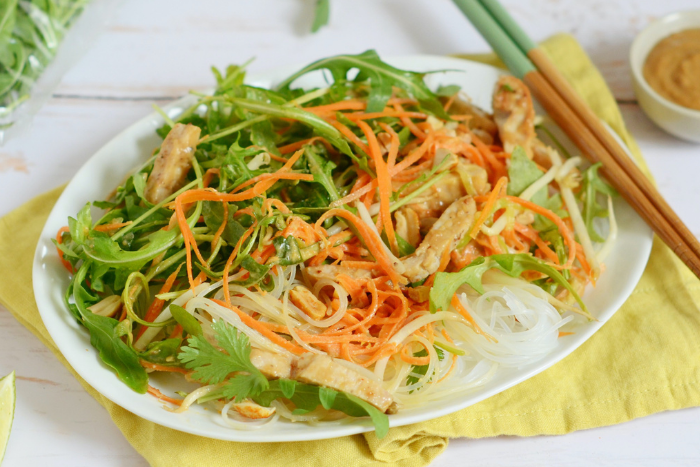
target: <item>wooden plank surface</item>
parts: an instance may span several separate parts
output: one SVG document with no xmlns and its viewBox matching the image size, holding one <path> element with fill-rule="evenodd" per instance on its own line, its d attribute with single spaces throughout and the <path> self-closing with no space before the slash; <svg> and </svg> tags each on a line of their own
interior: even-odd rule
<svg viewBox="0 0 700 467">
<path fill-rule="evenodd" d="M 151 112 L 151 103 L 163 104 L 193 89 L 206 89 L 214 84 L 208 67 L 242 62 L 253 56 L 252 72 L 308 61 L 331 54 L 376 49 L 383 55 L 472 53 L 486 51 L 487 46 L 448 0 L 332 0 L 331 24 L 316 35 L 309 35 L 313 0 L 200 1 L 124 0 L 121 9 L 80 62 L 66 75 L 27 133 L 0 148 L 0 216 L 40 193 L 66 182 L 95 151 L 133 122 Z M 537 41 L 559 32 L 574 33 L 606 77 L 665 197 L 696 235 L 700 236 L 700 218 L 697 206 L 700 195 L 700 148 L 663 133 L 646 118 L 636 104 L 629 77 L 627 54 L 634 35 L 652 19 L 674 11 L 697 8 L 697 0 L 638 1 L 616 0 L 512 0 L 503 1 Z M 18 376 L 17 416 L 4 466 L 139 466 L 147 464 L 125 441 L 107 415 L 41 343 L 0 307 L 0 375 L 16 369 Z M 660 414 L 621 425 L 554 437 L 453 440 L 444 455 L 437 459 L 436 466 L 468 465 L 616 465 L 700 465 L 700 408 Z"/>
</svg>

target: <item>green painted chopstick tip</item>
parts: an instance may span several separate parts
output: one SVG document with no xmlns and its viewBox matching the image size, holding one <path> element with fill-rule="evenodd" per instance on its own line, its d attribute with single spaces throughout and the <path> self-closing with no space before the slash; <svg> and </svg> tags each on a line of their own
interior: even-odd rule
<svg viewBox="0 0 700 467">
<path fill-rule="evenodd" d="M 524 53 L 528 54 L 531 50 L 536 48 L 537 46 L 501 4 L 498 0 L 478 0 L 493 18 L 500 24 L 502 29 L 508 34 Z"/>
<path fill-rule="evenodd" d="M 492 17 L 478 0 L 452 0 L 456 5 L 467 17 L 506 65 L 511 72 L 518 77 L 522 78 L 528 73 L 535 70 L 534 66 L 519 47 L 515 44 L 511 38 Z"/>
</svg>

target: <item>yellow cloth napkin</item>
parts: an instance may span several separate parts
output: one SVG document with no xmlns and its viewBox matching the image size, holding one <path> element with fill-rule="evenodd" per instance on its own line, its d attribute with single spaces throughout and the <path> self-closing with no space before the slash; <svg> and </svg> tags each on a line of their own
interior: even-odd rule
<svg viewBox="0 0 700 467">
<path fill-rule="evenodd" d="M 541 434 L 557 434 L 618 423 L 661 411 L 700 405 L 700 283 L 664 245 L 656 239 L 648 266 L 639 284 L 622 308 L 599 332 L 566 359 L 536 377 L 476 405 L 445 417 L 414 425 L 391 429 L 385 439 L 379 440 L 372 434 L 313 442 L 257 444 L 217 441 L 187 434 L 153 424 L 111 403 L 75 375 L 89 393 L 104 406 L 129 442 L 154 466 L 216 466 L 220 465 L 271 466 L 342 466 L 349 467 L 382 464 L 401 466 L 425 466 L 445 449 L 451 437 L 487 437 L 501 435 L 531 436 Z M 4 271 L 0 286 L 0 302 L 53 351 L 61 362 L 73 371 L 53 343 L 36 310 L 31 284 L 31 264 L 40 231 L 61 189 L 57 189 L 36 198 L 0 220 L 0 271 Z M 595 111 L 626 140 L 641 161 L 638 150 L 626 131 L 619 111 L 602 78 L 573 38 L 557 35 L 542 46 Z"/>
</svg>

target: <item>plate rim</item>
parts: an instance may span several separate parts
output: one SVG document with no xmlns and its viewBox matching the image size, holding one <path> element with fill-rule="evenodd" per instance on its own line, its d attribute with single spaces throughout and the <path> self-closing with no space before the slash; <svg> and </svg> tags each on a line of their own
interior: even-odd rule
<svg viewBox="0 0 700 467">
<path fill-rule="evenodd" d="M 34 254 L 32 275 L 33 289 L 40 316 L 57 348 L 75 371 L 100 394 L 125 410 L 132 411 L 118 393 L 131 390 L 117 379 L 120 384 L 116 390 L 104 390 L 105 383 L 102 379 L 102 372 L 86 373 L 78 361 L 77 355 L 70 352 L 64 353 L 64 339 L 57 328 L 46 324 L 63 319 L 61 314 L 70 313 L 66 310 L 57 310 L 43 294 L 48 288 L 48 279 L 42 276 L 46 247 L 45 240 L 52 237 L 49 227 L 56 211 L 70 194 L 72 185 L 83 176 L 84 171 L 90 174 L 99 159 L 99 155 L 128 136 L 129 132 L 163 119 L 155 112 L 143 117 L 130 125 L 113 137 L 88 158 L 72 178 L 54 205 L 43 228 Z M 590 323 L 583 332 L 568 337 L 569 345 L 545 356 L 530 369 L 494 387 L 475 394 L 465 394 L 464 400 L 432 408 L 430 416 L 412 415 L 390 419 L 390 426 L 395 427 L 432 420 L 461 410 L 502 392 L 545 371 L 569 355 L 590 338 L 615 314 L 631 294 L 642 276 L 651 252 L 653 237 L 651 230 L 646 226 L 647 230 L 639 261 L 629 278 L 623 291 L 615 296 L 611 310 L 597 323 Z M 371 431 L 375 429 L 368 420 L 355 420 L 351 423 L 312 431 L 320 436 L 310 436 L 308 431 L 284 432 L 278 437 L 269 431 L 248 432 L 235 430 L 212 422 L 212 430 L 205 430 L 184 422 L 181 418 L 174 419 L 155 415 L 157 411 L 147 411 L 134 414 L 156 424 L 184 432 L 209 438 L 243 442 L 266 442 L 299 441 L 328 439 Z M 455 66 L 449 71 L 470 72 L 466 68 L 482 68 L 490 73 L 507 74 L 505 71 L 486 64 L 466 59 L 422 54 L 413 54 L 382 58 L 388 62 L 412 62 L 425 63 L 424 68 Z M 265 72 L 252 74 L 246 82 L 258 80 L 275 81 L 269 77 L 289 74 L 302 66 L 281 67 Z M 162 107 L 166 112 L 195 100 L 194 96 L 186 95 Z M 97 355 L 95 349 L 89 346 L 88 352 Z M 100 360 L 95 363 L 104 367 Z M 159 408 L 165 415 L 170 413 Z"/>
</svg>

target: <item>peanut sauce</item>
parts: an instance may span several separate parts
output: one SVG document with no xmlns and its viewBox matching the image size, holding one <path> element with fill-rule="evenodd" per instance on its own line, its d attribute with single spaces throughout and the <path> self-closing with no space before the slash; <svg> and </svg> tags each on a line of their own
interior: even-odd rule
<svg viewBox="0 0 700 467">
<path fill-rule="evenodd" d="M 660 41 L 647 56 L 643 71 L 645 79 L 654 90 L 667 99 L 681 106 L 693 109 L 700 110 L 700 29 L 689 29 L 671 35 Z"/>
</svg>

